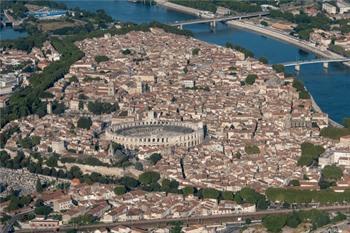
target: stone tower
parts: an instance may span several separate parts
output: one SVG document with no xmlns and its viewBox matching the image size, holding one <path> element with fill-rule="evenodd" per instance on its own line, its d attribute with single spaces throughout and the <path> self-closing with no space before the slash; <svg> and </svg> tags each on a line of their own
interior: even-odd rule
<svg viewBox="0 0 350 233">
<path fill-rule="evenodd" d="M 111 81 L 108 86 L 108 96 L 115 96 L 115 87 L 114 82 Z"/>
<path fill-rule="evenodd" d="M 47 114 L 52 114 L 52 103 L 53 102 L 49 101 L 47 103 Z"/>
</svg>

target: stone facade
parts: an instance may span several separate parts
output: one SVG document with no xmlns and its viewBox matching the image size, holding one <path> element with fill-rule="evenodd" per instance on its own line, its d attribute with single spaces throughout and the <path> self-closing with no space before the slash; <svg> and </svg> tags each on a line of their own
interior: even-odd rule
<svg viewBox="0 0 350 233">
<path fill-rule="evenodd" d="M 182 146 L 187 148 L 195 146 L 203 142 L 204 136 L 203 123 L 197 123 L 174 121 L 169 121 L 153 120 L 151 121 L 139 121 L 117 124 L 113 125 L 107 130 L 106 135 L 108 139 L 123 145 L 129 149 L 136 149 L 141 146 L 162 146 L 166 147 L 177 146 Z"/>
</svg>

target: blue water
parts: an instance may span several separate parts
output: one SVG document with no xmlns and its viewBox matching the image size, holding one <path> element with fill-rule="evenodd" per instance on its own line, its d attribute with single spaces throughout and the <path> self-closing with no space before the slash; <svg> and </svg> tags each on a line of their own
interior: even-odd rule
<svg viewBox="0 0 350 233">
<path fill-rule="evenodd" d="M 327 71 L 323 70 L 322 65 L 310 65 L 302 66 L 301 71 L 296 76 L 303 81 L 305 85 L 324 112 L 328 113 L 331 118 L 336 121 L 341 122 L 344 117 L 350 116 L 350 69 L 338 64 L 330 64 Z M 227 42 L 242 46 L 254 52 L 257 58 L 263 56 L 267 58 L 271 64 L 290 61 L 312 59 L 316 57 L 314 54 L 302 52 L 295 46 L 248 31 L 230 28 L 223 24 L 219 24 L 215 32 L 210 31 L 209 26 L 205 24 L 193 25 L 185 27 L 193 32 L 195 37 L 201 40 L 214 44 L 223 45 Z M 159 21 L 164 23 L 195 18 L 193 16 L 165 9 L 163 7 L 132 3 L 125 0 L 99 0 L 101 1 L 93 0 L 60 0 L 72 8 L 79 7 L 86 10 L 93 11 L 99 9 L 103 9 L 116 20 L 140 23 L 155 21 Z M 293 68 L 288 68 L 287 72 L 294 72 Z"/>
<path fill-rule="evenodd" d="M 5 27 L 0 29 L 0 40 L 15 39 L 20 37 L 24 37 L 27 36 L 27 33 L 22 31 L 16 31 L 11 27 Z"/>
</svg>

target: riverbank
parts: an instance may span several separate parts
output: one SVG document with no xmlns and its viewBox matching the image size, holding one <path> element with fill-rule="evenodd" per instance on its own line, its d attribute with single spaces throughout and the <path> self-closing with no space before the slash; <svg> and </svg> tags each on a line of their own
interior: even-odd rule
<svg viewBox="0 0 350 233">
<path fill-rule="evenodd" d="M 299 39 L 289 35 L 290 34 L 284 34 L 280 31 L 269 28 L 263 26 L 259 26 L 255 24 L 249 22 L 243 21 L 230 21 L 226 23 L 233 27 L 239 28 L 251 31 L 271 37 L 288 43 L 296 46 L 305 50 L 313 53 L 316 54 L 321 57 L 332 59 L 340 58 L 344 58 L 344 57 L 336 53 L 326 50 L 322 51 L 312 43 L 302 40 Z"/>
<path fill-rule="evenodd" d="M 251 23 L 245 21 L 240 21 L 234 20 L 226 22 L 230 26 L 258 33 L 278 40 L 297 46 L 297 47 L 313 53 L 321 57 L 329 59 L 334 59 L 345 58 L 338 54 L 328 50 L 321 50 L 312 43 L 307 41 L 301 40 L 288 34 L 285 34 L 282 32 L 274 29 L 261 26 Z M 166 0 L 154 0 L 159 5 L 165 7 L 169 9 L 198 16 L 200 12 L 199 10 L 169 2 Z M 350 67 L 350 62 L 348 62 L 343 64 L 347 65 L 346 66 Z"/>
<path fill-rule="evenodd" d="M 172 10 L 187 14 L 193 15 L 198 17 L 199 16 L 201 11 L 196 9 L 184 6 L 169 2 L 170 1 L 164 0 L 155 0 L 156 4 L 157 4 L 161 6 L 169 9 Z"/>
</svg>

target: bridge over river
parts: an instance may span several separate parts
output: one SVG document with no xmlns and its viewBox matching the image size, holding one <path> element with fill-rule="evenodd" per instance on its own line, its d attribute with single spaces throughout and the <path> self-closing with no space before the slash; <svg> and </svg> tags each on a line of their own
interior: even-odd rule
<svg viewBox="0 0 350 233">
<path fill-rule="evenodd" d="M 202 18 L 189 20 L 181 21 L 177 21 L 172 23 L 168 23 L 168 25 L 173 26 L 179 27 L 181 29 L 186 25 L 198 24 L 205 23 L 210 23 L 210 26 L 215 29 L 217 22 L 224 22 L 232 20 L 238 20 L 256 17 L 260 17 L 269 15 L 271 13 L 268 11 L 261 11 L 263 12 L 258 12 L 250 13 L 239 15 L 234 15 L 218 17 L 208 18 Z"/>
<path fill-rule="evenodd" d="M 297 61 L 281 63 L 284 67 L 288 67 L 293 66 L 295 67 L 295 70 L 299 71 L 301 66 L 302 65 L 313 64 L 317 64 L 322 63 L 324 68 L 328 68 L 329 63 L 342 62 L 350 62 L 350 58 L 346 57 L 342 57 L 344 58 L 325 59 L 318 59 L 301 61 Z"/>
</svg>

